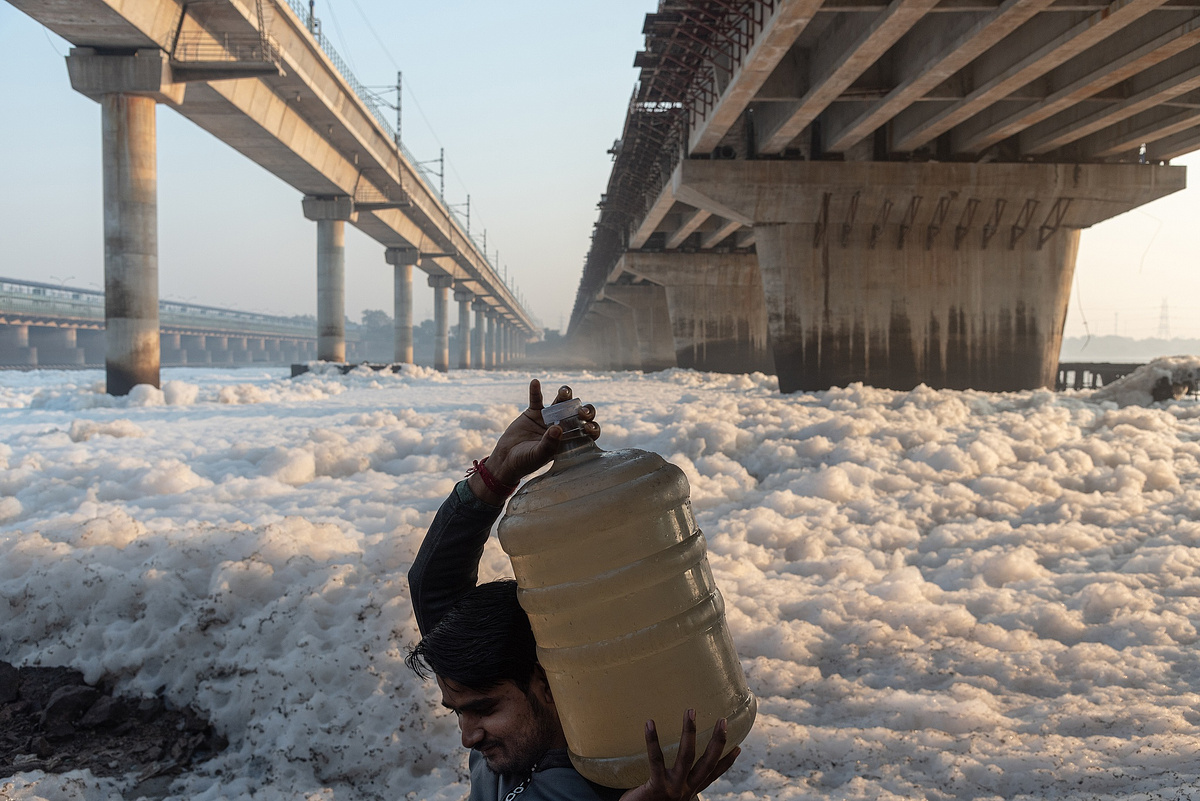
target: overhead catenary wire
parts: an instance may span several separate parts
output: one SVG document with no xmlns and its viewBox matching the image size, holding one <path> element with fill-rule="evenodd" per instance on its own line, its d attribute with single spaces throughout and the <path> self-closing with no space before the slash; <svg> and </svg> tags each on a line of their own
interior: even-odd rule
<svg viewBox="0 0 1200 801">
<path fill-rule="evenodd" d="M 439 158 L 432 160 L 440 162 L 439 193 L 445 203 L 444 188 L 445 175 L 448 170 L 464 193 L 469 197 L 467 185 L 452 159 L 445 155 L 445 147 L 413 89 L 411 77 L 403 80 L 402 85 L 398 77 L 396 86 L 365 86 L 376 101 L 395 110 L 407 99 L 416 109 L 427 131 L 439 148 Z M 383 54 L 397 71 L 401 71 L 400 64 L 378 32 L 379 27 L 373 23 L 357 0 L 350 1 Z M 492 267 L 513 299 L 521 297 L 514 278 L 510 281 L 506 267 L 502 276 L 500 264 L 493 262 Z M 332 10 L 333 0 L 326 0 L 326 4 L 330 9 L 332 20 L 342 42 L 343 51 L 350 51 L 348 41 L 342 32 L 336 15 Z M 471 203 L 471 212 L 477 229 L 486 230 L 486 216 L 479 213 L 478 203 Z M 397 94 L 395 104 L 388 103 L 383 97 L 390 92 Z M 485 239 L 481 252 L 486 260 L 488 259 Z M 351 67 L 358 73 L 358 68 L 351 62 Z M 475 242 L 468 229 L 467 236 Z M 446 204 L 452 209 L 458 204 Z M 519 304 L 524 308 L 524 303 L 518 299 Z"/>
</svg>

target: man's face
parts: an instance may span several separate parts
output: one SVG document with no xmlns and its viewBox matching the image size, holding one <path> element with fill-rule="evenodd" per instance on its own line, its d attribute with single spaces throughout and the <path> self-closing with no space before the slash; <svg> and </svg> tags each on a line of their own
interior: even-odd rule
<svg viewBox="0 0 1200 801">
<path fill-rule="evenodd" d="M 526 775 L 549 749 L 565 746 L 565 739 L 551 699 L 542 679 L 535 678 L 527 695 L 514 683 L 508 680 L 487 691 L 473 690 L 439 676 L 437 681 L 442 693 L 442 704 L 457 715 L 464 747 L 480 750 L 490 770 L 498 774 Z"/>
</svg>

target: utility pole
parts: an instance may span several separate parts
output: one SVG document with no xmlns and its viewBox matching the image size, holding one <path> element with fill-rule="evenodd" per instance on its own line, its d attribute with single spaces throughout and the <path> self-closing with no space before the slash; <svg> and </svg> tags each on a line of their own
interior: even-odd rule
<svg viewBox="0 0 1200 801">
<path fill-rule="evenodd" d="M 399 149 L 402 139 L 402 72 L 398 70 L 396 82 L 396 144 Z"/>
</svg>

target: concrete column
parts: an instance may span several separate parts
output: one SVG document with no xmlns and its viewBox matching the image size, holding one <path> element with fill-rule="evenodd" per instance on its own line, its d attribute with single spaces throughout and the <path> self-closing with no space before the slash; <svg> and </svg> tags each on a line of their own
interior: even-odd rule
<svg viewBox="0 0 1200 801">
<path fill-rule="evenodd" d="M 211 354 L 207 348 L 207 337 L 203 335 L 181 335 L 181 342 L 186 356 L 185 360 L 187 364 L 198 365 L 211 364 Z"/>
<path fill-rule="evenodd" d="M 475 325 L 472 333 L 473 339 L 472 345 L 473 351 L 472 365 L 478 369 L 486 368 L 485 355 L 486 313 L 489 307 L 485 301 L 478 299 L 471 305 L 475 313 Z"/>
<path fill-rule="evenodd" d="M 317 358 L 324 361 L 344 362 L 346 357 L 345 332 L 345 293 L 344 232 L 345 222 L 356 220 L 352 199 L 348 197 L 310 197 L 303 198 L 302 206 L 306 219 L 317 221 Z"/>
<path fill-rule="evenodd" d="M 87 328 L 78 330 L 77 337 L 79 345 L 84 351 L 85 364 L 92 365 L 103 365 L 106 357 L 106 340 L 104 328 Z"/>
<path fill-rule="evenodd" d="M 591 312 L 608 320 L 604 335 L 605 339 L 607 368 L 615 370 L 642 370 L 642 365 L 633 310 L 629 307 L 611 300 L 598 300 L 591 305 Z"/>
<path fill-rule="evenodd" d="M 458 309 L 459 369 L 467 369 L 471 368 L 471 334 L 470 319 L 471 303 L 475 296 L 463 286 L 455 285 L 454 300 L 459 304 Z"/>
<path fill-rule="evenodd" d="M 642 370 L 649 372 L 662 370 L 677 366 L 672 330 L 665 289 L 657 284 L 644 283 L 624 285 L 606 285 L 602 291 L 601 297 L 621 304 L 631 309 L 639 356 Z"/>
<path fill-rule="evenodd" d="M 904 390 L 922 383 L 932 386 L 1006 392 L 1053 385 L 1080 229 L 1184 187 L 1184 168 L 1145 164 L 986 164 L 867 162 L 683 161 L 674 184 L 687 201 L 727 217 L 753 222 L 781 391 L 820 390 L 857 381 Z"/>
<path fill-rule="evenodd" d="M 496 337 L 496 329 L 497 323 L 494 311 L 489 310 L 486 315 L 487 327 L 484 337 L 485 353 L 485 367 L 488 369 L 494 369 L 496 365 L 495 343 Z"/>
<path fill-rule="evenodd" d="M 506 319 L 502 317 L 498 317 L 496 323 L 497 323 L 496 336 L 496 361 L 497 367 L 507 365 L 507 355 L 505 347 L 505 342 L 508 323 Z"/>
<path fill-rule="evenodd" d="M 108 394 L 125 395 L 137 384 L 160 385 L 158 294 L 155 99 L 111 92 L 102 96 L 102 143 L 105 261 L 106 377 Z"/>
<path fill-rule="evenodd" d="M 454 280 L 448 275 L 429 275 L 428 280 L 429 286 L 434 289 L 434 312 L 435 334 L 434 365 L 435 369 L 441 372 L 449 372 L 449 292 Z"/>
<path fill-rule="evenodd" d="M 388 248 L 385 254 L 386 262 L 394 266 L 394 362 L 399 363 L 413 364 L 413 300 L 412 277 L 413 265 L 419 261 L 419 252 L 417 248 L 395 247 Z"/>
<path fill-rule="evenodd" d="M 622 359 L 617 319 L 614 315 L 604 313 L 611 302 L 593 303 L 581 323 L 579 333 L 581 344 L 579 351 L 581 357 L 597 369 L 608 370 L 617 369 Z"/>
<path fill-rule="evenodd" d="M 182 103 L 184 87 L 171 81 L 169 61 L 157 48 L 126 55 L 103 55 L 90 48 L 72 48 L 67 60 L 68 72 L 73 88 L 101 103 L 105 271 L 106 362 L 107 392 L 114 395 L 126 395 L 136 384 L 160 385 L 158 290 L 155 102 Z"/>
<path fill-rule="evenodd" d="M 663 286 L 672 332 L 676 364 L 680 367 L 714 372 L 741 373 L 757 371 L 771 373 L 774 367 L 767 336 L 767 314 L 757 259 L 753 253 L 692 253 L 670 252 L 653 253 L 629 252 L 623 256 L 618 268 Z M 620 341 L 630 348 L 641 348 L 635 340 L 624 336 Z M 616 363 L 632 362 L 632 353 L 615 356 Z"/>
<path fill-rule="evenodd" d="M 160 333 L 160 363 L 165 366 L 181 366 L 186 364 L 186 354 L 182 346 L 182 336 L 178 333 Z"/>
<path fill-rule="evenodd" d="M 38 362 L 36 348 L 30 346 L 29 329 L 28 325 L 0 325 L 0 364 L 27 366 L 36 366 Z"/>
</svg>

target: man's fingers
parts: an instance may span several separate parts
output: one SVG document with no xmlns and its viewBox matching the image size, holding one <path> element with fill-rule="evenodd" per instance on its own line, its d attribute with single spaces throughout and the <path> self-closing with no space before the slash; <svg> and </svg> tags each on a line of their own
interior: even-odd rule
<svg viewBox="0 0 1200 801">
<path fill-rule="evenodd" d="M 721 718 L 714 727 L 712 736 L 704 753 L 692 768 L 689 774 L 689 783 L 695 785 L 704 782 L 719 762 L 727 741 L 727 719 Z"/>
<path fill-rule="evenodd" d="M 554 402 L 557 403 L 563 402 L 572 398 L 572 391 L 570 387 L 566 385 L 562 385 L 559 389 Z"/>
<path fill-rule="evenodd" d="M 600 436 L 601 428 L 599 424 L 594 422 L 588 422 L 583 424 L 582 428 L 585 434 L 592 439 L 595 440 Z"/>
<path fill-rule="evenodd" d="M 593 420 L 595 418 L 596 412 L 594 405 L 590 404 L 584 404 L 580 410 L 579 415 L 580 419 L 585 422 Z"/>
<path fill-rule="evenodd" d="M 691 769 L 695 755 L 696 727 L 694 709 L 688 709 L 685 713 L 681 737 L 674 769 L 679 776 L 686 776 Z"/>
<path fill-rule="evenodd" d="M 665 764 L 654 721 L 649 719 L 645 725 L 645 740 L 652 784 L 661 784 L 665 771 Z"/>
<path fill-rule="evenodd" d="M 539 379 L 531 379 L 529 386 L 529 409 L 540 411 L 544 406 L 540 383 Z"/>
</svg>

